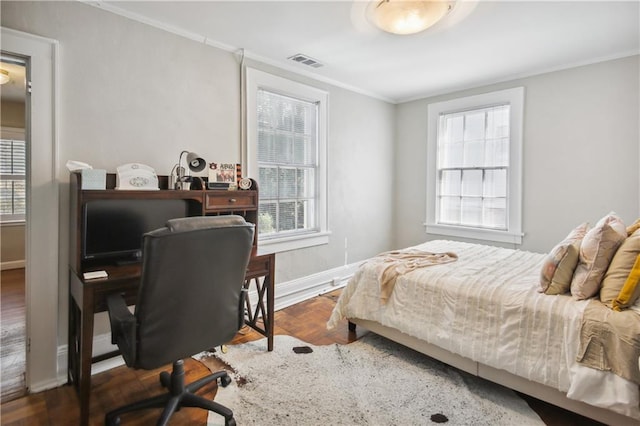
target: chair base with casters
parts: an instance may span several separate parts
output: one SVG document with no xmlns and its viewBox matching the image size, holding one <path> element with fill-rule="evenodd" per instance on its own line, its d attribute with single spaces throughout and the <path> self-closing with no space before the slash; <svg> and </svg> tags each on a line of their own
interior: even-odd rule
<svg viewBox="0 0 640 426">
<path fill-rule="evenodd" d="M 230 409 L 216 402 L 194 394 L 198 390 L 207 384 L 220 379 L 220 385 L 226 387 L 232 382 L 226 371 L 216 372 L 187 385 L 185 383 L 184 361 L 180 360 L 173 363 L 173 369 L 172 373 L 164 372 L 160 373 L 160 381 L 163 387 L 169 389 L 166 393 L 130 404 L 107 413 L 105 417 L 105 425 L 110 426 L 120 425 L 120 415 L 129 412 L 152 408 L 164 408 L 164 409 L 156 425 L 167 425 L 173 413 L 183 407 L 191 407 L 202 408 L 222 415 L 225 419 L 225 426 L 235 426 L 236 422 Z"/>
</svg>

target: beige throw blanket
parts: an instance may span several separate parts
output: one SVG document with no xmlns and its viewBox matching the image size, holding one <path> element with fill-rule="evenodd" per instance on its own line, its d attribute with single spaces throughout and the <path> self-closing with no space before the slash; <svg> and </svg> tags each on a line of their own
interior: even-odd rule
<svg viewBox="0 0 640 426">
<path fill-rule="evenodd" d="M 639 367 L 640 347 L 640 315 L 636 312 L 627 310 L 618 312 L 612 310 L 597 300 L 591 300 L 584 311 L 580 336 L 580 346 L 577 358 L 578 362 L 595 369 L 612 372 L 619 376 L 638 384 L 640 384 L 640 371 Z"/>
<path fill-rule="evenodd" d="M 440 264 L 444 264 L 456 261 L 459 257 L 454 253 L 450 252 L 440 253 L 427 252 L 415 249 L 407 249 L 409 250 L 387 252 L 377 255 L 365 263 L 373 264 L 376 268 L 380 287 L 380 298 L 382 303 L 385 304 L 392 293 L 397 279 L 400 275 L 410 272 L 416 269 Z"/>
</svg>

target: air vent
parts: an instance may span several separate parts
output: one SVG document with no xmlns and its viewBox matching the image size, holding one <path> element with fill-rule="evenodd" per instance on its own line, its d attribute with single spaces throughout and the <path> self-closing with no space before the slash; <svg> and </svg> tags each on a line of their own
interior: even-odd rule
<svg viewBox="0 0 640 426">
<path fill-rule="evenodd" d="M 287 58 L 289 59 L 295 62 L 296 62 L 315 68 L 319 68 L 325 65 L 323 65 L 323 64 L 314 59 L 309 57 L 309 56 L 301 54 L 297 54 Z"/>
</svg>

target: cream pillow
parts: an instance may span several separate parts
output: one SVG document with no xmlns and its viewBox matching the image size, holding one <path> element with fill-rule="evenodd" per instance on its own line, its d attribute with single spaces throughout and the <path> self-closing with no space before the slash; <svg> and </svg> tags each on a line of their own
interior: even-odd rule
<svg viewBox="0 0 640 426">
<path fill-rule="evenodd" d="M 579 260 L 579 250 L 581 242 L 588 230 L 588 223 L 584 223 L 572 230 L 567 237 L 553 248 L 546 257 L 542 266 L 540 283 L 541 287 L 540 292 L 550 295 L 554 295 L 567 293 L 570 289 L 573 274 Z"/>
<path fill-rule="evenodd" d="M 637 230 L 622 243 L 613 257 L 604 277 L 600 291 L 600 301 L 611 307 L 612 301 L 618 297 L 640 253 L 640 230 Z"/>
<path fill-rule="evenodd" d="M 598 293 L 604 275 L 614 254 L 627 235 L 625 225 L 616 214 L 612 212 L 598 221 L 595 227 L 588 231 L 581 244 L 580 249 L 579 262 L 573 276 L 570 289 L 573 297 L 578 300 L 590 298 Z"/>
</svg>

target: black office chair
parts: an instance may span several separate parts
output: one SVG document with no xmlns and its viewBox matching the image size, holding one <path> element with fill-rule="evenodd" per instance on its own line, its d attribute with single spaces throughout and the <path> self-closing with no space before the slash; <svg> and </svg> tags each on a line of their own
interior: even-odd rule
<svg viewBox="0 0 640 426">
<path fill-rule="evenodd" d="M 194 217 L 170 220 L 166 227 L 144 234 L 141 281 L 134 314 L 129 311 L 121 294 L 110 295 L 107 300 L 113 343 L 118 345 L 127 366 L 138 369 L 154 369 L 173 362 L 173 371 L 160 373 L 160 382 L 169 391 L 164 394 L 131 404 L 107 413 L 104 420 L 106 425 L 119 425 L 121 414 L 140 409 L 165 407 L 157 423 L 166 426 L 172 414 L 182 406 L 203 408 L 223 415 L 227 426 L 235 425 L 232 411 L 216 402 L 193 394 L 206 384 L 218 379 L 223 387 L 232 382 L 225 371 L 217 372 L 188 385 L 184 381 L 183 359 L 216 346 L 229 342 L 244 324 L 244 279 L 251 252 L 255 227 L 239 216 L 218 216 L 213 217 Z"/>
</svg>

